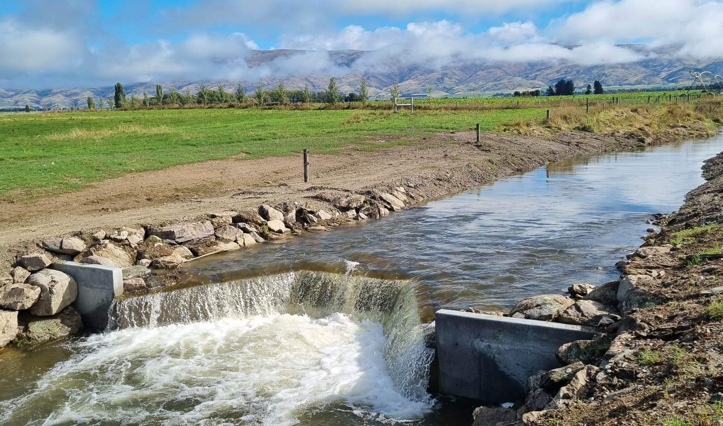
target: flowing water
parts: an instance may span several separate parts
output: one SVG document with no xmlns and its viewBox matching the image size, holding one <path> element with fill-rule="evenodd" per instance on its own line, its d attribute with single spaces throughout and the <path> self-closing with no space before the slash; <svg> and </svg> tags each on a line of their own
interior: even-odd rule
<svg viewBox="0 0 723 426">
<path fill-rule="evenodd" d="M 561 292 L 573 282 L 601 283 L 618 277 L 613 265 L 640 244 L 651 214 L 676 210 L 687 192 L 703 182 L 699 172 L 702 161 L 723 150 L 723 137 L 637 152 L 566 161 L 377 221 L 206 259 L 189 264 L 186 288 L 118 302 L 112 309 L 117 330 L 42 347 L 5 349 L 0 360 L 0 424 L 67 425 L 197 425 L 375 425 L 405 423 L 420 425 L 469 424 L 469 412 L 434 399 L 425 392 L 431 351 L 425 346 L 424 325 L 436 308 L 505 307 L 527 295 Z"/>
</svg>

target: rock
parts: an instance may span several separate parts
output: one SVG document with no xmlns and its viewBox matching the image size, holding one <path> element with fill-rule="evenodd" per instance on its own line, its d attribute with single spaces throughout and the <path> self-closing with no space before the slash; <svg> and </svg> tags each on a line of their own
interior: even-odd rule
<svg viewBox="0 0 723 426">
<path fill-rule="evenodd" d="M 617 304 L 617 294 L 619 286 L 619 281 L 613 281 L 602 285 L 596 288 L 583 298 L 585 300 L 589 300 L 601 303 L 607 305 L 613 305 Z"/>
<path fill-rule="evenodd" d="M 62 237 L 55 237 L 42 242 L 41 245 L 45 250 L 55 253 L 60 253 L 65 254 L 61 248 L 62 241 Z"/>
<path fill-rule="evenodd" d="M 32 285 L 24 284 L 13 284 L 0 290 L 0 308 L 18 311 L 28 309 L 39 299 L 41 292 L 40 288 Z"/>
<path fill-rule="evenodd" d="M 124 277 L 123 284 L 124 292 L 132 293 L 144 291 L 148 288 L 144 279 L 139 277 L 131 278 L 125 279 Z"/>
<path fill-rule="evenodd" d="M 244 234 L 243 231 L 237 228 L 230 225 L 225 225 L 215 230 L 215 236 L 220 240 L 233 242 L 243 237 Z"/>
<path fill-rule="evenodd" d="M 568 291 L 573 297 L 580 298 L 584 297 L 591 293 L 596 287 L 590 284 L 581 283 L 579 284 L 574 284 L 568 288 Z"/>
<path fill-rule="evenodd" d="M 15 339 L 18 333 L 18 311 L 10 311 L 0 310 L 0 348 L 4 347 Z"/>
<path fill-rule="evenodd" d="M 660 303 L 660 298 L 648 292 L 647 289 L 654 287 L 654 279 L 646 275 L 626 275 L 620 282 L 617 294 L 617 299 L 620 303 L 621 312 L 628 312 L 632 310 L 653 306 Z"/>
<path fill-rule="evenodd" d="M 517 318 L 523 318 L 536 320 L 549 321 L 553 320 L 566 309 L 575 303 L 573 300 L 560 295 L 541 295 L 531 297 L 518 302 L 510 313 L 510 316 Z"/>
<path fill-rule="evenodd" d="M 4 287 L 10 285 L 14 283 L 14 279 L 11 275 L 6 273 L 0 272 L 0 290 Z"/>
<path fill-rule="evenodd" d="M 92 238 L 96 241 L 98 242 L 101 241 L 106 238 L 107 235 L 105 231 L 104 230 L 100 230 L 93 234 L 92 233 Z"/>
<path fill-rule="evenodd" d="M 14 268 L 11 272 L 11 276 L 13 277 L 13 282 L 17 284 L 24 283 L 28 281 L 26 280 L 30 277 L 31 273 L 27 270 L 19 266 Z"/>
<path fill-rule="evenodd" d="M 261 226 L 263 226 L 266 222 L 257 212 L 248 210 L 239 211 L 237 215 L 233 217 L 233 222 L 237 223 L 241 222 Z"/>
<path fill-rule="evenodd" d="M 123 268 L 122 273 L 123 279 L 144 278 L 150 276 L 152 272 L 149 268 L 142 266 L 138 265 L 134 265 L 134 266 Z"/>
<path fill-rule="evenodd" d="M 527 395 L 525 400 L 525 404 L 530 411 L 540 411 L 544 409 L 552 400 L 552 396 L 542 389 L 536 389 Z"/>
<path fill-rule="evenodd" d="M 268 221 L 279 221 L 283 222 L 285 218 L 282 212 L 268 205 L 264 204 L 259 207 L 259 213 L 262 217 Z"/>
<path fill-rule="evenodd" d="M 619 321 L 620 317 L 615 308 L 604 305 L 598 302 L 587 300 L 580 300 L 565 310 L 557 319 L 558 322 L 569 324 L 589 326 L 598 326 L 603 318 L 608 318 L 615 322 Z"/>
<path fill-rule="evenodd" d="M 200 240 L 214 235 L 215 231 L 210 221 L 206 221 L 200 222 L 185 223 L 168 226 L 158 229 L 151 229 L 150 235 L 155 235 L 162 239 L 166 239 L 171 240 L 179 244 Z"/>
<path fill-rule="evenodd" d="M 344 211 L 349 210 L 355 210 L 361 207 L 365 204 L 367 199 L 364 195 L 356 194 L 345 198 L 335 203 L 334 206 L 340 210 Z"/>
<path fill-rule="evenodd" d="M 94 255 L 81 259 L 79 263 L 86 264 L 99 265 L 104 266 L 115 267 L 115 264 L 109 259 L 99 256 Z"/>
<path fill-rule="evenodd" d="M 395 211 L 402 210 L 405 206 L 403 202 L 394 196 L 390 194 L 386 193 L 381 193 L 378 198 L 382 199 L 389 206 L 390 210 Z"/>
<path fill-rule="evenodd" d="M 312 232 L 326 232 L 327 230 L 327 228 L 325 226 L 317 225 L 316 226 L 312 226 L 308 228 L 307 227 L 307 231 Z"/>
<path fill-rule="evenodd" d="M 318 216 L 320 220 L 325 221 L 330 220 L 332 219 L 332 215 L 323 210 L 319 210 L 317 213 L 317 217 Z"/>
<path fill-rule="evenodd" d="M 215 229 L 221 227 L 225 225 L 233 225 L 233 223 L 232 216 L 224 216 L 222 217 L 218 217 L 210 219 L 210 221 L 212 225 Z"/>
<path fill-rule="evenodd" d="M 20 318 L 20 328 L 22 331 L 18 337 L 26 341 L 33 343 L 40 343 L 59 339 L 74 335 L 82 331 L 83 325 L 80 314 L 71 307 L 67 307 L 56 315 L 39 317 L 27 314 L 22 314 Z"/>
<path fill-rule="evenodd" d="M 249 233 L 250 234 L 255 232 L 258 233 L 259 231 L 254 225 L 250 225 L 245 223 L 238 223 L 234 225 L 239 229 L 245 233 Z"/>
<path fill-rule="evenodd" d="M 110 241 L 105 241 L 98 245 L 91 247 L 90 253 L 95 256 L 99 256 L 107 259 L 111 261 L 113 265 L 120 268 L 132 266 L 134 265 L 136 256 L 134 250 L 126 246 L 124 247 Z"/>
<path fill-rule="evenodd" d="M 297 208 L 292 208 L 284 214 L 284 223 L 285 223 L 287 227 L 291 228 L 295 225 L 297 220 L 296 217 L 297 211 L 296 213 Z"/>
<path fill-rule="evenodd" d="M 254 245 L 258 243 L 257 242 L 255 238 L 250 234 L 244 234 L 242 233 L 240 238 L 238 240 L 239 245 L 245 247 L 249 247 Z"/>
<path fill-rule="evenodd" d="M 347 219 L 352 220 L 356 218 L 357 218 L 358 214 L 357 214 L 356 210 L 349 210 L 343 213 L 343 214 Z"/>
<path fill-rule="evenodd" d="M 204 256 L 212 254 L 236 250 L 242 248 L 235 242 L 224 241 L 218 240 L 207 240 L 199 242 L 188 247 L 196 256 Z"/>
<path fill-rule="evenodd" d="M 251 235 L 257 243 L 261 243 L 265 242 L 264 238 L 261 237 L 258 233 L 254 232 L 253 232 L 248 235 Z"/>
<path fill-rule="evenodd" d="M 77 297 L 77 284 L 73 278 L 62 272 L 54 270 L 47 269 L 36 273 L 31 276 L 28 282 L 30 285 L 39 287 L 41 291 L 39 299 L 30 309 L 30 313 L 37 316 L 48 316 L 55 315 L 75 301 Z"/>
<path fill-rule="evenodd" d="M 304 209 L 298 209 L 297 212 L 297 220 L 301 222 L 306 224 L 311 225 L 318 223 L 319 220 L 315 215 L 308 211 Z"/>
<path fill-rule="evenodd" d="M 622 354 L 628 350 L 628 344 L 635 339 L 633 333 L 621 333 L 614 338 L 610 344 L 608 349 L 604 355 L 604 358 L 609 360 L 617 356 Z"/>
<path fill-rule="evenodd" d="M 712 403 L 719 403 L 723 401 L 723 392 L 718 392 L 713 394 L 712 394 L 709 400 Z M 1 341 L 0 339 L 0 346 L 2 346 Z M 2 332 L 0 331 L 0 336 Z M 1 322 L 0 325 L 1 326 Z M 0 328 L 1 331 L 1 327 Z"/>
<path fill-rule="evenodd" d="M 563 367 L 551 370 L 543 375 L 540 382 L 540 387 L 551 392 L 557 392 L 561 387 L 570 382 L 570 381 L 577 373 L 585 368 L 585 365 L 581 362 L 576 362 L 576 363 Z"/>
<path fill-rule="evenodd" d="M 35 272 L 43 269 L 48 267 L 52 263 L 50 259 L 44 254 L 38 253 L 33 253 L 22 256 L 19 261 L 20 265 L 30 272 Z"/>
<path fill-rule="evenodd" d="M 150 259 L 141 259 L 137 261 L 137 265 L 147 267 L 147 268 L 151 266 L 152 262 Z"/>
<path fill-rule="evenodd" d="M 598 351 L 598 342 L 593 340 L 580 340 L 564 344 L 557 350 L 556 357 L 564 364 L 573 364 L 577 362 L 589 363 L 593 361 L 595 357 L 601 355 Z"/>
<path fill-rule="evenodd" d="M 406 195 L 400 191 L 396 190 L 392 191 L 391 190 L 391 195 L 392 195 L 398 199 L 403 203 L 407 203 L 408 201 L 408 199 Z"/>
<path fill-rule="evenodd" d="M 509 422 L 517 420 L 517 414 L 515 410 L 499 407 L 489 407 L 483 406 L 475 409 L 473 413 L 474 422 L 472 426 L 488 426 L 500 423 Z"/>
<path fill-rule="evenodd" d="M 272 220 L 267 223 L 268 228 L 273 232 L 282 234 L 287 232 L 289 231 L 284 224 L 282 220 Z"/>
<path fill-rule="evenodd" d="M 180 255 L 176 253 L 172 253 L 171 255 L 166 256 L 155 259 L 153 259 L 151 265 L 153 268 L 164 269 L 169 269 L 174 268 L 180 265 L 186 261 L 186 259 Z"/>
<path fill-rule="evenodd" d="M 644 259 L 653 256 L 657 256 L 661 255 L 670 254 L 672 246 L 663 246 L 659 247 L 651 246 L 646 247 L 642 247 L 638 249 L 635 253 L 635 255 Z"/>
<path fill-rule="evenodd" d="M 557 401 L 564 400 L 579 400 L 585 398 L 590 389 L 592 379 L 600 372 L 600 369 L 592 365 L 588 365 L 574 374 L 568 385 L 562 387 L 554 399 Z"/>
<path fill-rule="evenodd" d="M 238 214 L 238 212 L 231 210 L 227 211 L 213 212 L 207 214 L 208 217 L 214 219 L 232 218 Z"/>
<path fill-rule="evenodd" d="M 87 247 L 86 243 L 80 238 L 76 237 L 67 237 L 62 239 L 61 245 L 61 249 L 64 254 L 74 255 L 73 256 L 85 251 Z"/>
</svg>

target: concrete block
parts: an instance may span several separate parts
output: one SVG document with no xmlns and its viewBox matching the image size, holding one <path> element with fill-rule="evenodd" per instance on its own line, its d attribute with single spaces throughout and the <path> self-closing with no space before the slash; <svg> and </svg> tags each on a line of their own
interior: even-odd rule
<svg viewBox="0 0 723 426">
<path fill-rule="evenodd" d="M 83 264 L 72 262 L 57 262 L 50 267 L 63 272 L 72 277 L 76 281 L 78 288 L 78 296 L 72 306 L 80 313 L 85 327 L 97 331 L 105 331 L 109 318 L 108 311 L 115 297 L 121 296 L 123 292 L 123 277 L 121 268 L 89 264 Z"/>
<path fill-rule="evenodd" d="M 550 370 L 561 366 L 555 355 L 558 348 L 563 344 L 578 340 L 591 339 L 597 335 L 596 331 L 578 326 L 444 310 L 436 312 L 436 343 L 439 365 L 439 389 L 442 394 L 468 398 L 488 403 L 501 403 L 524 399 L 526 379 L 541 370 Z"/>
</svg>

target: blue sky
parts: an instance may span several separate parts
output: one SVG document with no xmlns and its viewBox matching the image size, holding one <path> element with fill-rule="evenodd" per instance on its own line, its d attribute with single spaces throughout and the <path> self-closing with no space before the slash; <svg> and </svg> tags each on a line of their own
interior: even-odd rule
<svg viewBox="0 0 723 426">
<path fill-rule="evenodd" d="M 654 57 L 657 47 L 674 44 L 680 48 L 675 54 L 682 58 L 703 59 L 723 54 L 723 0 L 172 0 L 5 0 L 0 5 L 0 88 L 44 87 L 109 84 L 116 80 L 139 82 L 197 79 L 222 79 L 252 81 L 291 76 L 361 74 L 387 66 L 412 66 L 439 69 L 461 61 L 478 62 L 564 61 L 584 66 L 632 62 Z M 245 64 L 253 50 L 287 48 L 318 52 L 296 60 L 281 60 L 252 70 Z M 348 49 L 374 51 L 367 61 L 342 69 L 321 52 Z M 622 43 L 643 43 L 649 50 L 632 50 L 618 47 Z"/>
</svg>

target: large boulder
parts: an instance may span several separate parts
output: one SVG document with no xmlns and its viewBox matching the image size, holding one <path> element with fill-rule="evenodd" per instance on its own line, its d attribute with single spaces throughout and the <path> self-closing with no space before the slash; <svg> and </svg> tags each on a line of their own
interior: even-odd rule
<svg viewBox="0 0 723 426">
<path fill-rule="evenodd" d="M 10 311 L 0 310 L 0 348 L 4 347 L 15 339 L 18 333 L 18 311 Z"/>
<path fill-rule="evenodd" d="M 108 237 L 110 239 L 117 242 L 121 243 L 126 241 L 132 245 L 130 246 L 135 246 L 139 244 L 144 241 L 145 235 L 145 231 L 142 227 L 138 228 L 123 227 L 113 231 Z"/>
<path fill-rule="evenodd" d="M 0 308 L 18 311 L 28 309 L 34 305 L 39 299 L 41 292 L 41 288 L 27 284 L 13 284 L 0 290 Z"/>
<path fill-rule="evenodd" d="M 212 254 L 230 251 L 237 250 L 241 248 L 236 242 L 223 241 L 219 240 L 206 240 L 189 246 L 188 248 L 197 256 L 204 256 Z"/>
<path fill-rule="evenodd" d="M 574 284 L 568 288 L 568 293 L 575 298 L 582 298 L 594 291 L 596 287 L 590 284 L 582 283 L 577 283 L 579 284 Z"/>
<path fill-rule="evenodd" d="M 540 411 L 544 409 L 552 400 L 552 396 L 547 392 L 543 389 L 538 389 L 534 390 L 528 394 L 525 400 L 525 405 L 529 411 Z"/>
<path fill-rule="evenodd" d="M 622 312 L 626 312 L 637 309 L 653 306 L 661 302 L 661 298 L 653 294 L 649 290 L 655 287 L 655 279 L 646 275 L 626 275 L 620 282 L 617 293 L 617 299 L 620 304 L 620 308 Z"/>
<path fill-rule="evenodd" d="M 561 295 L 541 295 L 524 299 L 518 302 L 514 307 L 510 313 L 510 317 L 547 321 L 551 321 L 558 317 L 562 312 L 575 303 L 574 300 L 568 298 Z"/>
<path fill-rule="evenodd" d="M 617 304 L 617 294 L 619 286 L 619 281 L 613 281 L 604 284 L 596 288 L 589 293 L 585 297 L 584 295 L 584 300 L 588 300 L 598 302 L 607 305 L 613 305 Z"/>
<path fill-rule="evenodd" d="M 209 220 L 203 222 L 183 223 L 164 227 L 151 229 L 150 234 L 165 240 L 169 240 L 174 241 L 179 244 L 203 239 L 214 235 L 214 229 L 212 224 Z"/>
<path fill-rule="evenodd" d="M 318 216 L 320 220 L 325 221 L 331 220 L 333 217 L 332 215 L 327 212 L 323 210 L 319 210 L 317 213 L 317 217 Z"/>
<path fill-rule="evenodd" d="M 272 220 L 267 223 L 267 225 L 270 231 L 281 234 L 288 232 L 289 230 L 285 225 L 283 221 L 279 220 Z"/>
<path fill-rule="evenodd" d="M 10 285 L 14 283 L 14 279 L 10 274 L 2 272 L 0 272 L 0 289 L 1 289 L 6 286 Z"/>
<path fill-rule="evenodd" d="M 240 238 L 238 240 L 238 244 L 244 247 L 249 247 L 254 245 L 257 244 L 257 240 L 255 239 L 254 235 L 250 234 L 242 234 Z M 258 236 L 259 235 L 254 233 L 254 234 Z"/>
<path fill-rule="evenodd" d="M 356 194 L 339 200 L 335 203 L 335 207 L 342 211 L 353 210 L 357 209 L 361 207 L 366 203 L 367 199 L 364 195 Z"/>
<path fill-rule="evenodd" d="M 187 248 L 183 246 L 177 246 L 168 255 L 156 258 L 152 260 L 152 266 L 155 268 L 168 269 L 176 267 L 180 265 L 185 262 L 185 261 L 194 257 L 193 253 Z"/>
<path fill-rule="evenodd" d="M 277 220 L 283 222 L 285 218 L 282 212 L 268 205 L 264 204 L 259 207 L 259 213 L 262 217 L 268 221 Z"/>
<path fill-rule="evenodd" d="M 40 317 L 27 314 L 20 315 L 20 327 L 21 331 L 18 337 L 30 343 L 38 343 L 50 341 L 78 334 L 83 328 L 81 317 L 72 307 L 67 307 L 59 313 L 55 315 L 47 317 Z"/>
<path fill-rule="evenodd" d="M 87 249 L 87 245 L 84 240 L 78 237 L 66 237 L 64 238 L 54 238 L 47 240 L 42 243 L 43 248 L 54 253 L 62 254 L 74 256 L 86 250 Z"/>
<path fill-rule="evenodd" d="M 43 269 L 48 267 L 52 263 L 48 256 L 42 253 L 33 253 L 22 256 L 19 261 L 20 266 L 31 272 L 35 272 Z"/>
<path fill-rule="evenodd" d="M 577 362 L 570 365 L 551 370 L 544 374 L 541 378 L 540 383 L 540 387 L 548 391 L 556 392 L 563 386 L 569 383 L 577 373 L 585 368 L 585 365 L 581 362 Z"/>
<path fill-rule="evenodd" d="M 233 223 L 246 223 L 255 225 L 262 226 L 266 223 L 266 220 L 260 216 L 257 212 L 249 210 L 242 210 L 237 213 L 233 218 Z"/>
<path fill-rule="evenodd" d="M 123 285 L 124 293 L 135 293 L 145 291 L 148 287 L 146 282 L 144 278 L 138 277 L 133 278 L 123 279 Z"/>
<path fill-rule="evenodd" d="M 220 227 L 215 230 L 215 236 L 220 240 L 233 242 L 238 240 L 243 237 L 244 232 L 236 227 L 229 225 L 225 225 Z"/>
<path fill-rule="evenodd" d="M 29 280 L 29 284 L 40 288 L 41 292 L 38 300 L 30 309 L 30 313 L 37 316 L 51 316 L 56 314 L 75 301 L 77 297 L 77 285 L 74 279 L 66 274 L 59 271 L 46 269 L 32 275 Z"/>
<path fill-rule="evenodd" d="M 151 270 L 145 266 L 139 265 L 134 265 L 134 266 L 123 268 L 122 273 L 123 279 L 140 278 L 145 278 L 151 275 Z"/>
<path fill-rule="evenodd" d="M 617 311 L 616 308 L 604 305 L 598 302 L 587 300 L 580 300 L 560 314 L 557 320 L 562 323 L 587 326 L 594 326 L 607 325 L 616 322 L 620 320 L 620 316 Z"/>
<path fill-rule="evenodd" d="M 517 414 L 515 410 L 499 407 L 491 407 L 483 406 L 475 409 L 473 413 L 474 422 L 472 426 L 487 426 L 496 425 L 500 423 L 512 422 L 517 420 Z"/>
<path fill-rule="evenodd" d="M 103 241 L 101 244 L 94 246 L 90 249 L 90 255 L 102 257 L 111 261 L 113 265 L 120 268 L 127 267 L 134 265 L 136 254 L 135 250 L 127 246 L 122 246 L 117 243 L 110 241 Z M 85 255 L 82 257 L 90 257 Z"/>
<path fill-rule="evenodd" d="M 388 206 L 391 211 L 397 211 L 402 210 L 405 206 L 403 202 L 399 199 L 391 194 L 385 193 L 380 193 L 379 198 Z"/>
<path fill-rule="evenodd" d="M 79 263 L 84 264 L 104 266 L 112 267 L 116 266 L 113 261 L 104 257 L 93 255 L 81 259 Z"/>
</svg>

